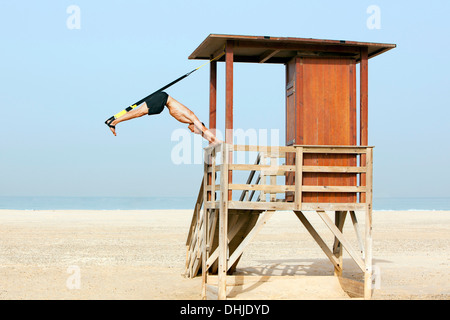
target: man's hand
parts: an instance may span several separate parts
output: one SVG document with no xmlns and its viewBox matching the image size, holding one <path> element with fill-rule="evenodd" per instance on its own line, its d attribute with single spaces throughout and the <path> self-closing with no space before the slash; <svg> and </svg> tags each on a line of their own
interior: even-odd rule
<svg viewBox="0 0 450 320">
<path fill-rule="evenodd" d="M 110 129 L 114 135 L 115 137 L 116 135 L 115 125 L 118 124 L 115 121 L 114 117 L 111 117 L 111 118 L 105 121 L 105 123 Z"/>
<path fill-rule="evenodd" d="M 112 132 L 114 135 L 115 136 L 116 136 L 116 132 L 115 127 L 109 127 Z"/>
</svg>

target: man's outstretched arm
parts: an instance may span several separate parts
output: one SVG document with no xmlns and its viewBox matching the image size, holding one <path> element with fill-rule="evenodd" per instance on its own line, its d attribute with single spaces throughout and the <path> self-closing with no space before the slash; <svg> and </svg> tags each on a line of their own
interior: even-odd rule
<svg viewBox="0 0 450 320">
<path fill-rule="evenodd" d="M 170 114 L 177 120 L 182 123 L 188 124 L 188 128 L 193 132 L 201 135 L 212 144 L 222 143 L 222 141 L 218 140 L 212 132 L 205 126 L 203 124 L 193 112 L 185 106 L 176 100 L 169 96 L 167 96 L 167 100 L 166 105 L 168 109 Z M 118 123 L 147 115 L 149 112 L 149 108 L 146 102 L 143 102 L 139 107 L 128 112 L 117 119 L 106 123 L 115 136 L 116 134 L 115 127 Z"/>
<path fill-rule="evenodd" d="M 200 134 L 207 140 L 213 144 L 220 143 L 223 141 L 218 140 L 214 134 L 205 126 L 203 124 L 193 112 L 185 106 L 176 100 L 169 96 L 167 103 L 167 106 L 171 115 L 178 121 L 183 123 L 187 123 L 190 130 L 196 134 Z"/>
</svg>

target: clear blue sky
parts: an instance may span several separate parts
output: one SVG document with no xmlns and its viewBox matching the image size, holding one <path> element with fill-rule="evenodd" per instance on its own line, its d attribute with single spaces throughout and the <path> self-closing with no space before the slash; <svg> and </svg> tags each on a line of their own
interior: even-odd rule
<svg viewBox="0 0 450 320">
<path fill-rule="evenodd" d="M 210 34 L 264 35 L 395 43 L 399 47 L 369 61 L 369 144 L 376 146 L 374 192 L 377 197 L 450 197 L 450 127 L 449 22 L 450 2 L 446 0 L 420 1 L 241 1 L 81 1 L 4 1 L 0 3 L 0 196 L 163 196 L 167 195 L 194 196 L 198 189 L 202 173 L 202 165 L 176 165 L 171 160 L 171 151 L 177 142 L 171 141 L 171 133 L 180 126 L 166 111 L 158 117 L 146 117 L 118 126 L 118 136 L 114 137 L 103 123 L 105 119 L 170 81 L 200 65 L 201 61 L 191 61 L 186 58 Z M 253 65 L 237 64 L 235 68 L 235 128 L 280 129 L 280 144 L 284 142 L 284 67 L 280 65 Z M 208 119 L 208 68 L 206 67 L 167 92 L 188 106 L 202 119 Z M 224 128 L 223 67 L 219 66 L 218 127 Z M 368 29 L 366 22 L 370 15 L 366 11 L 371 4 L 380 7 L 381 29 Z M 69 29 L 66 24 L 70 15 L 66 11 L 71 4 L 80 7 L 80 29 Z M 264 110 L 256 116 L 254 110 Z"/>
</svg>

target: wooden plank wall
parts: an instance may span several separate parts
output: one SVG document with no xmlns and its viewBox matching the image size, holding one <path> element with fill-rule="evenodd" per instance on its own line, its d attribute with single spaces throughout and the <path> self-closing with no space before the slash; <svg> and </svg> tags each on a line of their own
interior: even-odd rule
<svg viewBox="0 0 450 320">
<path fill-rule="evenodd" d="M 295 145 L 357 145 L 356 120 L 356 73 L 355 60 L 347 58 L 317 58 L 295 57 L 287 66 L 287 89 L 290 81 L 295 81 L 295 94 L 293 99 L 287 96 L 286 133 L 287 140 L 295 135 Z M 304 185 L 327 185 L 356 186 L 356 174 L 324 173 L 304 173 L 303 178 Z M 356 155 L 318 155 L 310 154 L 304 156 L 304 165 L 335 166 L 356 165 Z M 302 202 L 327 202 L 351 203 L 356 201 L 356 193 L 311 193 L 303 193 Z M 286 163 L 292 164 L 292 159 L 288 158 Z M 288 175 L 287 184 L 292 184 Z M 295 122 L 295 130 L 291 127 Z"/>
</svg>

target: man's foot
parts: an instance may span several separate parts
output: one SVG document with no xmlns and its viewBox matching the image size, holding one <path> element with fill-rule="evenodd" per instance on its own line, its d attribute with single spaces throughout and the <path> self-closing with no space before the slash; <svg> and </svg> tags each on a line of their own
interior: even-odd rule
<svg viewBox="0 0 450 320">
<path fill-rule="evenodd" d="M 110 129 L 114 135 L 115 136 L 116 136 L 115 125 L 114 121 L 116 121 L 112 118 L 111 118 L 107 120 L 106 119 L 105 123 Z"/>
</svg>

